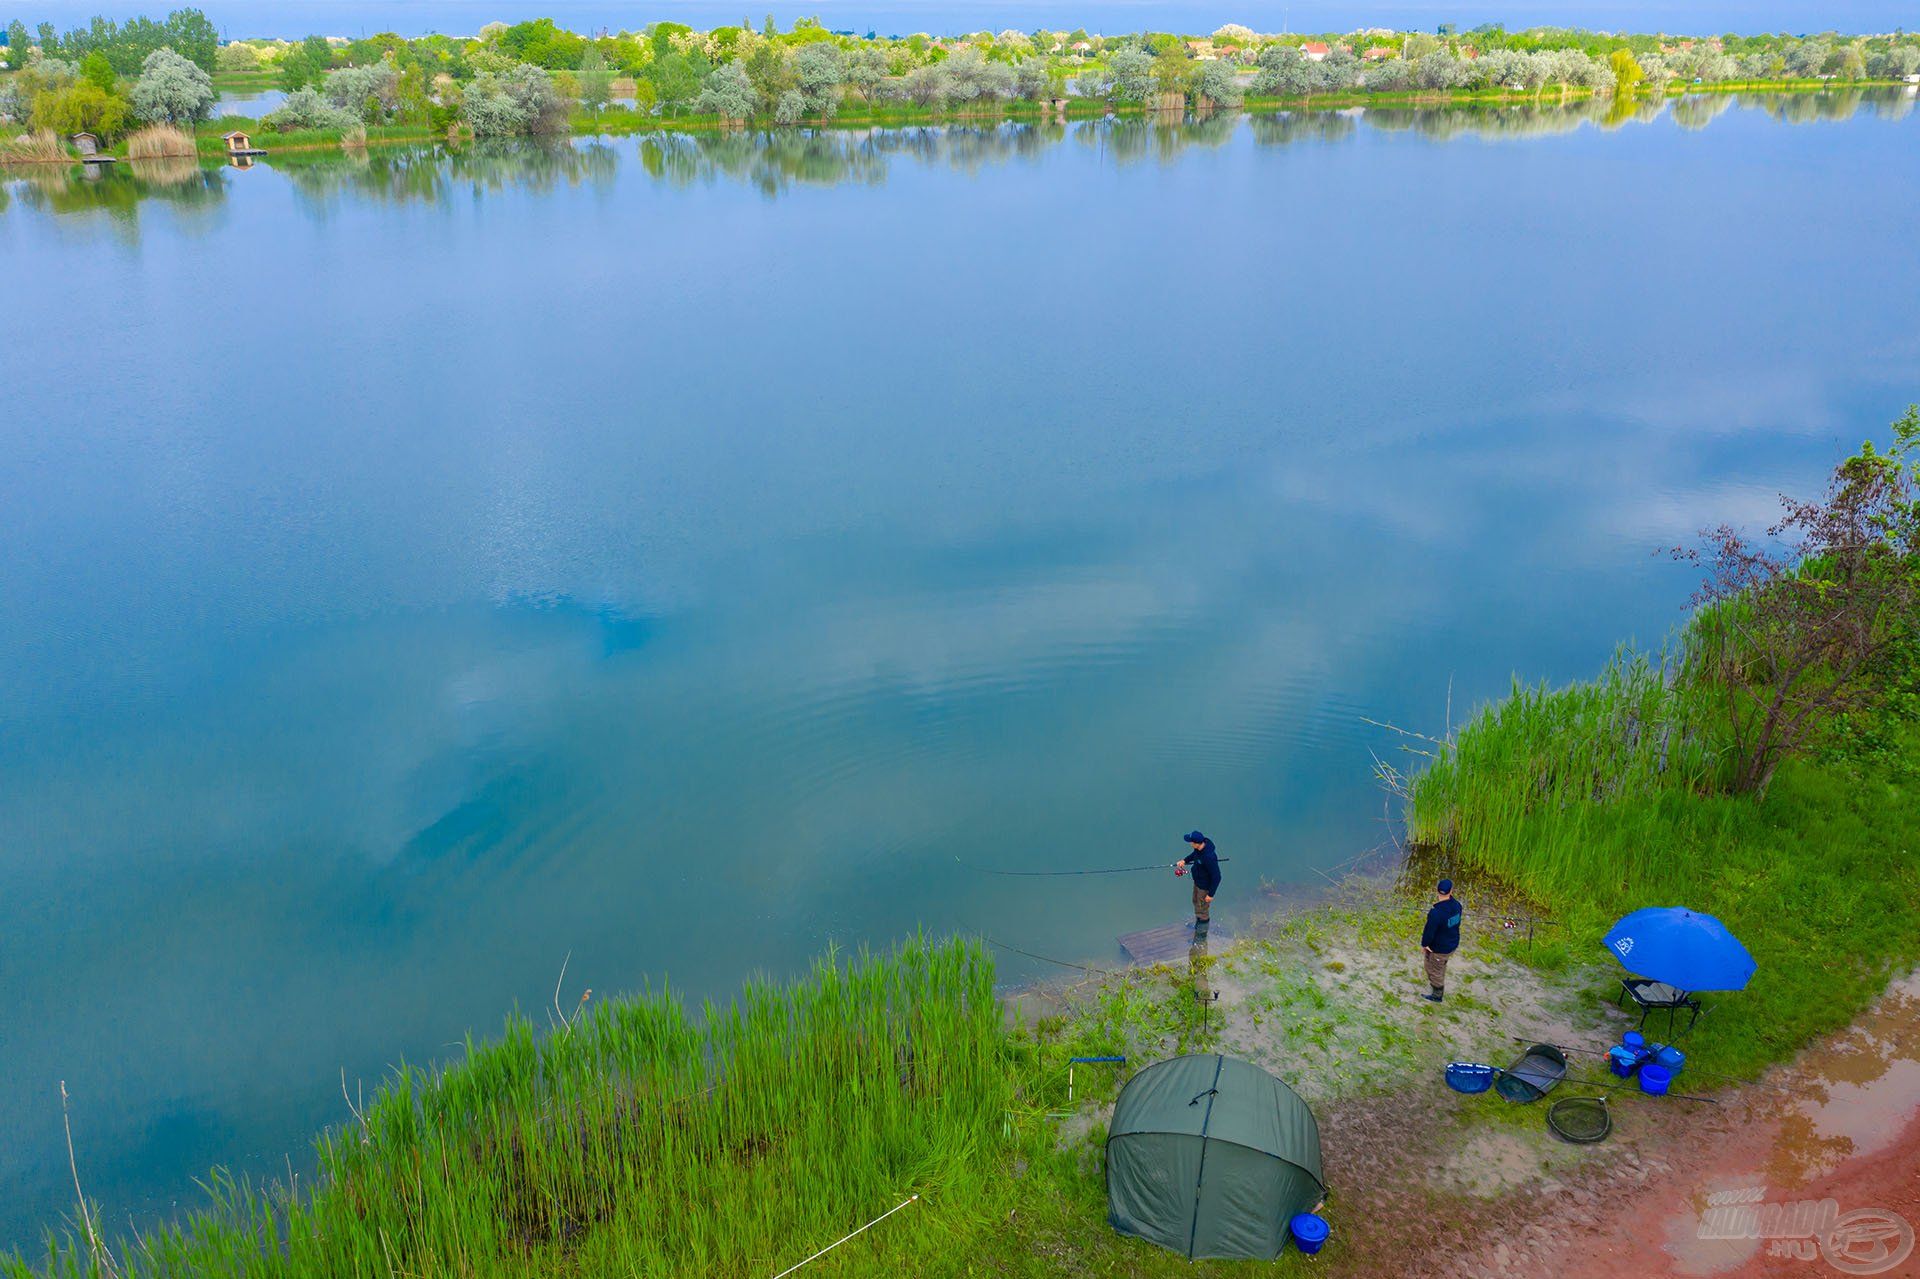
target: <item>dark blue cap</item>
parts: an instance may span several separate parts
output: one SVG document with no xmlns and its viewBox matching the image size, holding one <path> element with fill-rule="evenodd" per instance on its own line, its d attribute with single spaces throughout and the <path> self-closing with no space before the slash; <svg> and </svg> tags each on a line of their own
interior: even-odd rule
<svg viewBox="0 0 1920 1279">
<path fill-rule="evenodd" d="M 1447 878 L 1443 878 L 1438 882 L 1437 891 L 1441 894 L 1448 894 L 1452 892 L 1453 888 L 1453 881 Z"/>
<path fill-rule="evenodd" d="M 1205 837 L 1199 830 L 1193 830 L 1184 836 L 1184 841 L 1191 844 L 1207 842 Z"/>
</svg>

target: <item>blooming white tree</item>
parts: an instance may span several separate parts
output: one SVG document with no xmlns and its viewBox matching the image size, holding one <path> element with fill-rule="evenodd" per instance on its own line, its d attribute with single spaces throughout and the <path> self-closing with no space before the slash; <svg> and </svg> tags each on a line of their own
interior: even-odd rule
<svg viewBox="0 0 1920 1279">
<path fill-rule="evenodd" d="M 1197 85 L 1198 95 L 1218 106 L 1226 107 L 1239 106 L 1244 96 L 1238 77 L 1229 63 L 1216 60 L 1202 63 Z"/>
<path fill-rule="evenodd" d="M 151 124 L 190 125 L 209 117 L 217 97 L 207 72 L 170 48 L 163 47 L 155 50 L 144 59 L 140 75 L 131 94 L 131 104 L 135 117 Z"/>
<path fill-rule="evenodd" d="M 1153 92 L 1152 59 L 1145 51 L 1136 47 L 1128 47 L 1114 54 L 1109 60 L 1112 93 L 1120 99 L 1132 101 L 1144 100 Z"/>
<path fill-rule="evenodd" d="M 518 64 L 506 72 L 477 75 L 467 88 L 461 112 L 476 135 L 485 136 L 560 132 L 567 126 L 567 105 L 546 70 L 526 64 Z"/>
<path fill-rule="evenodd" d="M 796 83 L 794 91 L 799 95 L 801 112 L 829 119 L 837 110 L 841 85 L 845 81 L 847 72 L 846 60 L 838 46 L 824 42 L 815 42 L 801 47 L 792 58 L 792 69 Z"/>
<path fill-rule="evenodd" d="M 708 76 L 694 104 L 694 109 L 699 113 L 715 114 L 727 119 L 746 120 L 752 116 L 756 100 L 755 90 L 744 68 L 737 62 L 728 62 L 714 69 Z"/>
</svg>

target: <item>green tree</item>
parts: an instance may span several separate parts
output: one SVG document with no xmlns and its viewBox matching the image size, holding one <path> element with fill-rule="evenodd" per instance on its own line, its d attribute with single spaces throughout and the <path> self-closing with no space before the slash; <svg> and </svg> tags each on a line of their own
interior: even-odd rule
<svg viewBox="0 0 1920 1279">
<path fill-rule="evenodd" d="M 16 18 L 9 23 L 7 28 L 10 65 L 17 69 L 25 62 L 31 41 L 30 33 L 24 22 Z"/>
<path fill-rule="evenodd" d="M 117 78 L 110 61 L 102 51 L 96 50 L 87 54 L 81 63 L 81 77 L 108 93 L 114 92 Z"/>
<path fill-rule="evenodd" d="M 579 99 L 582 107 L 597 114 L 604 107 L 611 96 L 612 75 L 607 67 L 607 61 L 598 46 L 590 46 L 583 55 L 579 69 L 578 83 Z"/>
<path fill-rule="evenodd" d="M 690 104 L 702 90 L 702 82 L 698 71 L 690 59 L 682 54 L 671 53 L 656 59 L 648 66 L 646 79 L 653 85 L 660 105 L 670 113 Z"/>
<path fill-rule="evenodd" d="M 216 56 L 216 70 L 225 73 L 241 73 L 258 71 L 260 64 L 259 56 L 252 46 L 236 42 L 221 46 Z"/>
<path fill-rule="evenodd" d="M 1165 45 L 1153 59 L 1152 76 L 1156 89 L 1163 94 L 1186 94 L 1190 90 L 1195 70 L 1194 59 L 1183 41 L 1175 41 Z"/>
<path fill-rule="evenodd" d="M 62 136 L 84 131 L 106 139 L 120 135 L 128 118 L 129 108 L 126 99 L 106 92 L 91 81 L 77 80 L 62 88 L 44 91 L 35 96 L 31 116 L 32 128 L 50 130 Z"/>
<path fill-rule="evenodd" d="M 171 12 L 165 21 L 164 44 L 205 71 L 210 73 L 216 65 L 219 40 L 217 30 L 203 12 L 192 7 Z"/>
<path fill-rule="evenodd" d="M 1645 74 L 1639 62 L 1629 49 L 1622 48 L 1614 51 L 1608 59 L 1615 76 L 1616 91 L 1623 94 L 1632 92 L 1636 85 L 1645 79 Z"/>
<path fill-rule="evenodd" d="M 301 42 L 287 51 L 281 59 L 280 87 L 289 92 L 317 85 L 332 68 L 334 59 L 331 46 L 323 36 L 310 35 Z"/>
<path fill-rule="evenodd" d="M 763 109 L 771 110 L 781 94 L 796 86 L 784 48 L 767 41 L 758 45 L 744 62 L 743 69 L 758 94 L 759 102 Z"/>
</svg>

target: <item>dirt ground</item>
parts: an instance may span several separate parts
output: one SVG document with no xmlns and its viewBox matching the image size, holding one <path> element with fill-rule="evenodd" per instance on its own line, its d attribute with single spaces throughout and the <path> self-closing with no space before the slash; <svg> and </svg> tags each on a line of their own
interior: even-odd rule
<svg viewBox="0 0 1920 1279">
<path fill-rule="evenodd" d="M 1528 1040 L 1603 1048 L 1633 1023 L 1599 997 L 1612 975 L 1598 968 L 1545 974 L 1511 959 L 1511 938 L 1484 939 L 1456 956 L 1445 1004 L 1426 1004 L 1406 920 L 1377 899 L 1354 908 L 1323 910 L 1215 957 L 1196 950 L 1185 969 L 1158 970 L 1167 1005 L 1203 1008 L 1204 1034 L 1150 1036 L 1132 1047 L 1142 1057 L 1215 1049 L 1258 1062 L 1295 1086 L 1319 1116 L 1334 1238 L 1312 1267 L 1333 1276 L 1463 1275 L 1478 1279 L 1610 1279 L 1621 1276 L 1888 1274 L 1920 1279 L 1913 1229 L 1920 1215 L 1920 973 L 1898 982 L 1851 1027 L 1750 1086 L 1713 1092 L 1683 1073 L 1678 1089 L 1712 1097 L 1715 1104 L 1647 1098 L 1607 1077 L 1600 1059 L 1575 1056 L 1560 1095 L 1609 1094 L 1614 1130 L 1605 1142 L 1584 1147 L 1559 1141 L 1545 1126 L 1545 1108 L 1449 1091 L 1437 1067 L 1450 1059 L 1507 1063 Z M 1061 1134 L 1070 1143 L 1107 1118 L 1108 1108 L 1090 1105 Z"/>
<path fill-rule="evenodd" d="M 1920 1277 L 1912 1227 L 1920 1224 L 1920 976 L 1909 976 L 1847 1030 L 1752 1086 L 1713 1094 L 1720 1104 L 1673 1104 L 1637 1098 L 1614 1105 L 1615 1133 L 1595 1147 L 1544 1147 L 1533 1128 L 1477 1128 L 1458 1146 L 1444 1122 L 1410 1123 L 1404 1094 L 1334 1105 L 1322 1116 L 1328 1180 L 1344 1190 L 1328 1208 L 1347 1236 L 1339 1257 L 1327 1253 L 1328 1273 L 1363 1275 L 1459 1274 L 1481 1279 L 1615 1279 L 1619 1276 L 1725 1276 L 1736 1279 L 1878 1274 Z M 1795 1229 L 1793 1204 L 1815 1205 L 1799 1211 L 1808 1229 Z M 1445 1095 L 1429 1096 L 1436 1112 L 1452 1104 Z"/>
</svg>

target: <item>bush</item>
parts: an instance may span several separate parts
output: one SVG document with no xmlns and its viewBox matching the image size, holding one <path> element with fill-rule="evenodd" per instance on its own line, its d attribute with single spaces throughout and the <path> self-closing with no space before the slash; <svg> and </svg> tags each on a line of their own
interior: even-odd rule
<svg viewBox="0 0 1920 1279">
<path fill-rule="evenodd" d="M 327 74 L 321 84 L 321 92 L 332 106 L 351 113 L 367 123 L 379 123 L 392 115 L 399 103 L 400 72 L 392 63 L 385 61 L 368 66 L 340 68 Z"/>
<path fill-rule="evenodd" d="M 302 88 L 289 94 L 280 106 L 261 121 L 266 126 L 280 132 L 304 130 L 345 130 L 360 122 L 358 116 L 333 106 L 314 89 Z"/>
<path fill-rule="evenodd" d="M 464 118 L 477 136 L 505 136 L 564 132 L 568 123 L 568 107 L 546 70 L 523 63 L 501 73 L 482 73 L 467 87 L 463 109 Z"/>
</svg>

